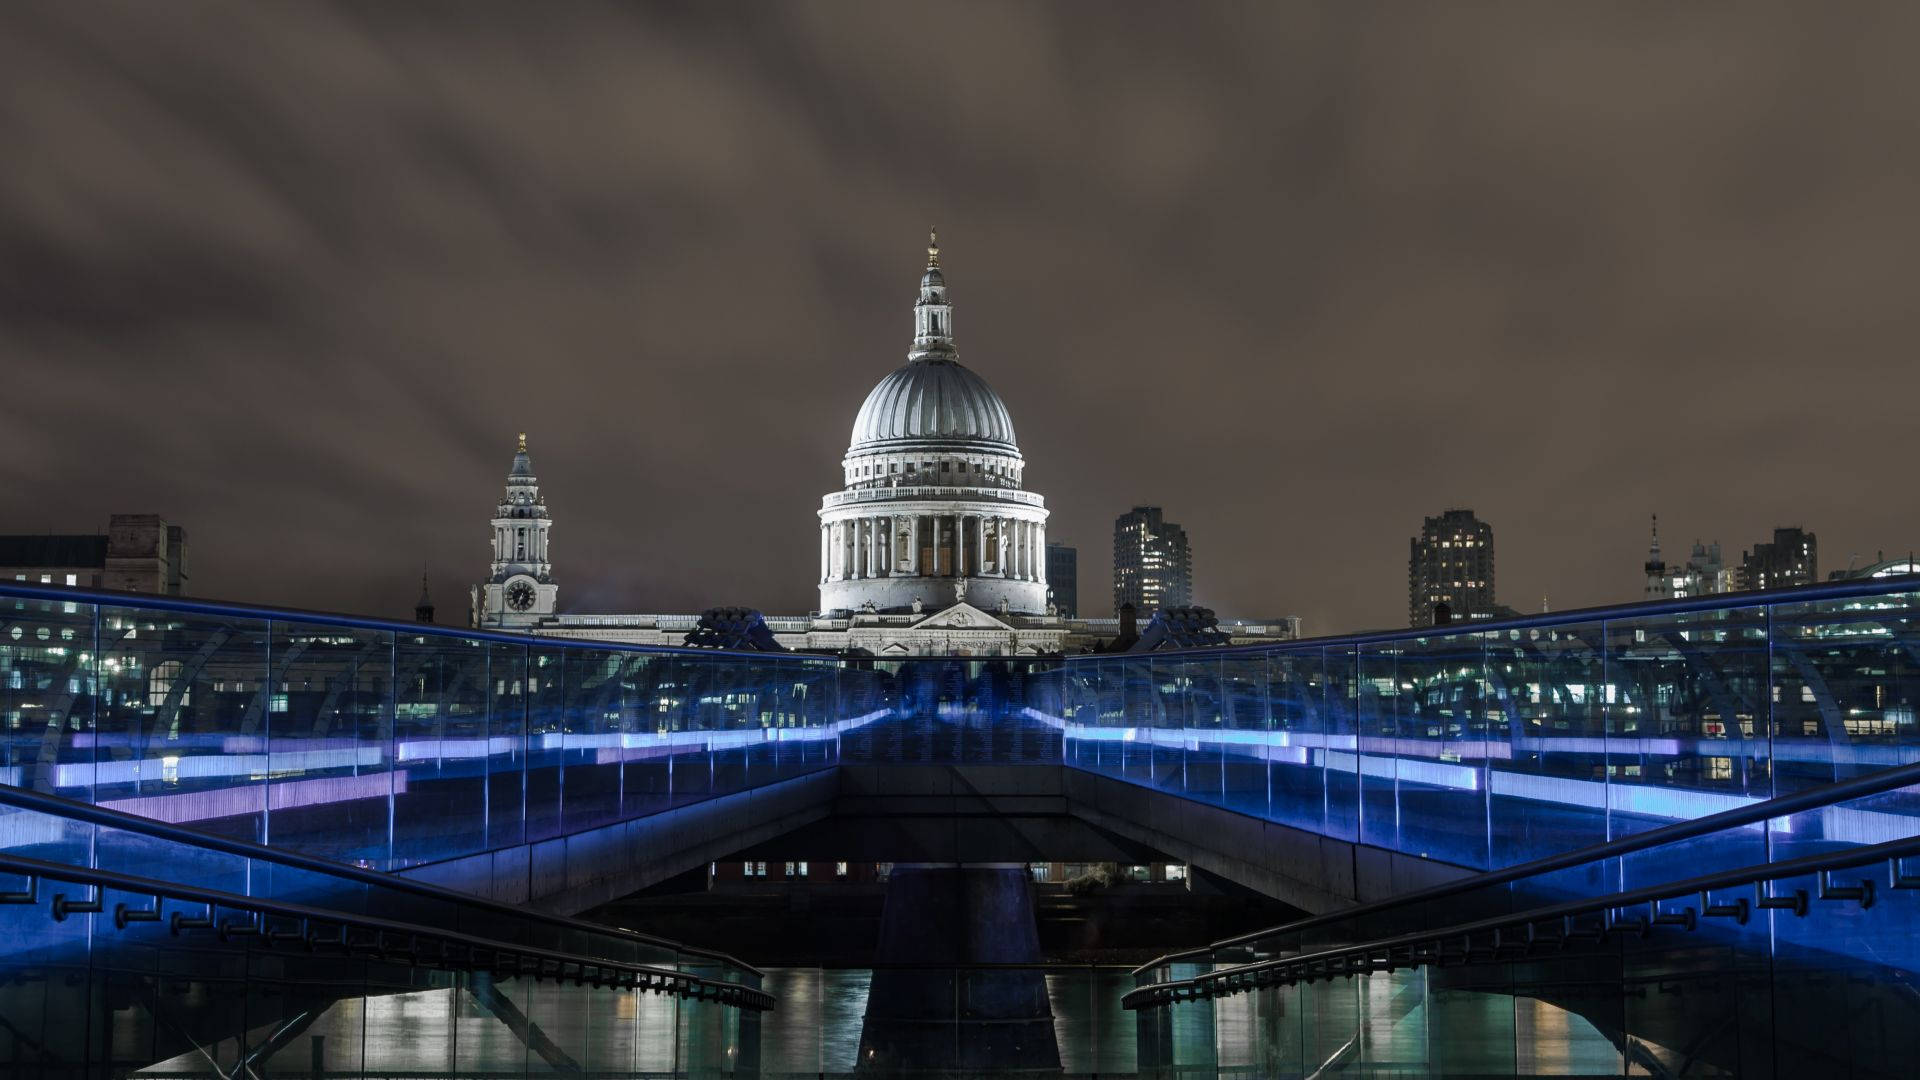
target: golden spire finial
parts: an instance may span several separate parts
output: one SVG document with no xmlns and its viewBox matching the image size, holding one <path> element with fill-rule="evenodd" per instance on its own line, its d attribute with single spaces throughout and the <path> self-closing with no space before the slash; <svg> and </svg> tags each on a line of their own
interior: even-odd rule
<svg viewBox="0 0 1920 1080">
<path fill-rule="evenodd" d="M 930 227 L 928 254 L 928 267 L 936 270 L 939 266 L 938 256 L 939 252 L 937 237 L 937 228 Z"/>
<path fill-rule="evenodd" d="M 518 442 L 517 453 L 527 453 L 527 436 L 525 432 L 521 432 L 518 436 Z"/>
</svg>

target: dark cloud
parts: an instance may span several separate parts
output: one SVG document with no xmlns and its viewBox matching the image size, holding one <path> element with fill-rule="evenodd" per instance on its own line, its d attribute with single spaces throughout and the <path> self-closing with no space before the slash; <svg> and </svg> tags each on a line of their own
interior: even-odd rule
<svg viewBox="0 0 1920 1080">
<path fill-rule="evenodd" d="M 1160 503 L 1193 534 L 1200 600 L 1234 613 L 1300 612 L 1320 632 L 1402 620 L 1406 539 L 1426 513 L 1469 504 L 1496 526 L 1501 599 L 1527 610 L 1634 598 L 1647 512 L 1659 510 L 1675 543 L 1699 536 L 1745 547 L 1778 523 L 1818 529 L 1827 563 L 1920 544 L 1910 488 L 1914 250 L 1920 250 L 1911 6 L 1407 5 L 110 5 L 18 4 L 0 11 L 0 468 L 7 531 L 94 528 L 112 511 L 160 511 L 188 526 L 203 594 L 401 614 L 423 560 L 445 607 L 484 569 L 486 526 L 518 430 L 528 430 L 552 509 L 563 600 L 576 609 L 684 611 L 727 601 L 798 612 L 814 603 L 815 519 L 863 393 L 903 357 L 923 227 L 941 225 L 964 358 L 1006 397 L 1057 537 L 1081 545 L 1084 606 L 1103 609 L 1111 519 L 1136 501 Z"/>
</svg>

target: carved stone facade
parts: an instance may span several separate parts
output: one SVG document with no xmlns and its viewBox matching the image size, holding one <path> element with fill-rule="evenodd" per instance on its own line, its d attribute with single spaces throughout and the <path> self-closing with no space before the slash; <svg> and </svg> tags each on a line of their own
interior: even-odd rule
<svg viewBox="0 0 1920 1080">
<path fill-rule="evenodd" d="M 1023 487 L 1024 465 L 1007 407 L 981 377 L 959 363 L 953 337 L 953 313 L 936 246 L 931 242 L 914 309 L 915 333 L 906 363 L 879 381 L 858 412 L 843 465 L 843 488 L 825 496 L 818 514 L 820 611 L 804 616 L 765 616 L 781 645 L 793 650 L 855 652 L 876 655 L 1033 655 L 1077 651 L 1094 640 L 1087 624 L 1058 617 L 1047 605 L 1047 511 L 1042 496 Z M 493 576 L 474 591 L 474 623 L 577 639 L 679 646 L 698 623 L 698 615 L 559 614 L 545 538 L 551 525 L 534 481 L 523 438 L 495 524 Z"/>
</svg>

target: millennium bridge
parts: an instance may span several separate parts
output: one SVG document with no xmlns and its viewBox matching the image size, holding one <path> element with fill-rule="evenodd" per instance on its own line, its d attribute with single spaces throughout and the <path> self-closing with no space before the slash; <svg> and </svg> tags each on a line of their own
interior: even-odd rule
<svg viewBox="0 0 1920 1080">
<path fill-rule="evenodd" d="M 1914 1076 L 1920 1050 L 1920 579 L 1896 577 L 1253 647 L 1067 657 L 863 659 L 612 646 L 336 615 L 12 583 L 0 586 L 0 1068 L 14 1077 L 1077 1075 L 1204 1076 Z M 582 912 L 740 852 L 888 859 L 897 866 L 857 1060 L 843 1068 L 789 1061 L 760 1035 L 783 1002 L 749 960 L 578 919 Z M 1192 865 L 1301 910 L 1296 921 L 1155 960 L 1124 977 L 1134 1053 L 1124 1063 L 1063 1061 L 1033 954 L 1023 863 L 1054 859 L 1139 861 L 1143 852 Z M 928 926 L 960 927 L 966 945 L 935 944 Z"/>
</svg>

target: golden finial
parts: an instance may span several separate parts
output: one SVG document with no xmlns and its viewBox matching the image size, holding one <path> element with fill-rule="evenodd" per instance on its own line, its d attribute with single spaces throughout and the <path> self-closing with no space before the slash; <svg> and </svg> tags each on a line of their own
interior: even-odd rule
<svg viewBox="0 0 1920 1080">
<path fill-rule="evenodd" d="M 518 442 L 517 453 L 527 453 L 527 437 L 526 433 L 522 432 L 518 436 Z"/>
<path fill-rule="evenodd" d="M 939 266 L 938 256 L 939 252 L 937 237 L 937 228 L 930 227 L 930 231 L 928 251 L 928 267 L 936 270 Z"/>
</svg>

